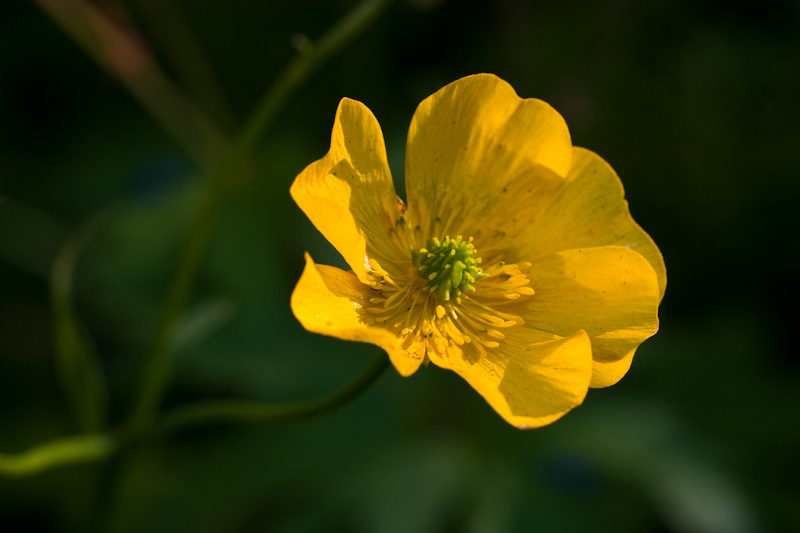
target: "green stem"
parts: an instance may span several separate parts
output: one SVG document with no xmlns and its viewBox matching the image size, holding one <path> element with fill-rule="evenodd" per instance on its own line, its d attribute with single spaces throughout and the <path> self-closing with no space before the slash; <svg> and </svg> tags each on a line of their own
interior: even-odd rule
<svg viewBox="0 0 800 533">
<path fill-rule="evenodd" d="M 166 386 L 168 368 L 172 351 L 173 332 L 188 299 L 221 208 L 224 191 L 210 184 L 194 219 L 182 244 L 177 265 L 173 272 L 168 292 L 157 327 L 153 345 L 147 355 L 144 365 L 139 396 L 131 421 L 132 426 L 137 429 L 143 427 L 158 408 Z"/>
<path fill-rule="evenodd" d="M 381 355 L 366 368 L 360 375 L 344 388 L 328 396 L 318 400 L 285 405 L 268 405 L 255 402 L 238 400 L 226 400 L 204 402 L 182 406 L 174 409 L 163 416 L 156 426 L 157 431 L 166 432 L 200 424 L 218 422 L 255 424 L 271 426 L 293 422 L 328 413 L 348 403 L 365 391 L 381 377 L 390 364 L 389 357 Z"/>
<path fill-rule="evenodd" d="M 345 46 L 374 21 L 390 0 L 364 0 L 321 37 L 316 44 L 304 38 L 298 45 L 299 52 L 280 74 L 269 91 L 265 93 L 245 127 L 237 145 L 244 150 L 249 150 L 270 124 L 289 96 L 326 60 Z"/>
<path fill-rule="evenodd" d="M 215 167 L 206 188 L 205 194 L 183 244 L 157 328 L 153 345 L 145 361 L 140 394 L 132 418 L 133 428 L 143 427 L 158 408 L 164 392 L 172 346 L 174 328 L 188 299 L 223 203 L 229 192 L 229 185 L 236 178 L 257 140 L 272 123 L 278 111 L 296 88 L 321 62 L 343 46 L 372 21 L 379 11 L 390 0 L 365 0 L 320 39 L 320 46 L 305 45 L 261 100 L 251 118 L 222 162 Z"/>
<path fill-rule="evenodd" d="M 107 458 L 114 451 L 114 442 L 109 436 L 101 434 L 87 434 L 79 436 L 64 438 L 40 445 L 20 454 L 0 454 L 0 475 L 9 476 L 23 476 L 35 474 L 41 471 L 61 465 L 101 460 Z"/>
</svg>

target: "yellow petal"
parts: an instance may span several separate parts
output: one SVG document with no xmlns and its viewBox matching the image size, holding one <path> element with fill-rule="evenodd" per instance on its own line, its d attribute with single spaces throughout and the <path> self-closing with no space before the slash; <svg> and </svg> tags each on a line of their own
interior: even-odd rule
<svg viewBox="0 0 800 533">
<path fill-rule="evenodd" d="M 535 294 L 520 312 L 527 326 L 564 336 L 578 330 L 586 331 L 591 341 L 594 366 L 591 387 L 604 387 L 616 383 L 627 371 L 636 348 L 658 330 L 658 281 L 653 269 L 644 257 L 626 248 L 616 246 L 568 250 L 534 262 L 527 273 Z"/>
<path fill-rule="evenodd" d="M 601 388 L 610 386 L 616 384 L 627 373 L 631 366 L 636 349 L 634 348 L 617 361 L 595 361 L 593 367 L 593 372 L 592 381 L 590 385 L 593 388 Z"/>
<path fill-rule="evenodd" d="M 539 427 L 553 422 L 584 401 L 592 374 L 591 344 L 585 332 L 579 331 L 565 338 L 559 338 L 523 328 L 513 328 L 504 342 L 497 348 L 487 351 L 487 355 L 470 360 L 460 355 L 460 349 L 455 350 L 446 360 L 435 354 L 431 355 L 431 361 L 438 365 L 450 368 L 461 376 L 509 423 L 522 429 Z"/>
<path fill-rule="evenodd" d="M 567 175 L 566 182 L 550 199 L 547 205 L 539 212 L 531 223 L 530 229 L 518 238 L 518 245 L 523 251 L 519 254 L 528 257 L 543 257 L 562 250 L 613 245 L 625 246 L 645 257 L 657 274 L 659 289 L 659 301 L 663 297 L 666 285 L 666 271 L 662 255 L 653 241 L 631 217 L 620 180 L 612 168 L 596 154 L 586 149 L 574 147 L 572 165 Z"/>
<path fill-rule="evenodd" d="M 368 326 L 365 322 L 370 319 L 365 309 L 369 305 L 369 298 L 374 297 L 375 291 L 362 283 L 358 279 L 352 272 L 346 272 L 334 267 L 323 265 L 316 265 L 308 254 L 306 254 L 306 267 L 291 297 L 291 307 L 298 321 L 309 331 L 348 340 L 374 344 L 386 350 L 393 364 L 401 375 L 407 376 L 414 373 L 422 361 L 422 357 L 413 358 L 401 347 L 399 338 L 391 331 L 375 325 Z"/>
<path fill-rule="evenodd" d="M 569 133 L 563 118 L 549 105 L 539 100 L 520 98 L 509 84 L 493 75 L 481 74 L 463 78 L 446 86 L 422 102 L 416 110 L 408 133 L 406 163 L 406 185 L 410 217 L 415 215 L 427 236 L 443 237 L 432 233 L 458 231 L 444 222 L 440 231 L 434 228 L 437 217 L 444 221 L 455 212 L 469 213 L 475 206 L 484 213 L 495 212 L 503 206 L 503 190 L 512 181 L 538 167 L 544 167 L 559 176 L 565 176 L 572 159 Z"/>
<path fill-rule="evenodd" d="M 326 156 L 307 167 L 295 180 L 290 191 L 294 200 L 317 228 L 336 248 L 361 280 L 365 280 L 365 255 L 371 257 L 394 253 L 388 233 L 392 227 L 400 209 L 387 162 L 383 136 L 379 124 L 369 109 L 359 102 L 344 98 L 338 106 L 333 129 L 330 149 Z"/>
</svg>

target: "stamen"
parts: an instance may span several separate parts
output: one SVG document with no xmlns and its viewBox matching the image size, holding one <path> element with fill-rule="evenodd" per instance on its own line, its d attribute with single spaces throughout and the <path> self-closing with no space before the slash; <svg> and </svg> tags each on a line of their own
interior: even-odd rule
<svg viewBox="0 0 800 533">
<path fill-rule="evenodd" d="M 460 235 L 452 238 L 448 235 L 441 239 L 433 237 L 417 250 L 410 250 L 411 261 L 403 265 L 392 261 L 387 263 L 394 280 L 375 258 L 365 257 L 368 283 L 377 291 L 367 298 L 363 307 L 365 319 L 368 323 L 395 331 L 407 356 L 427 362 L 429 356 L 474 359 L 484 357 L 507 341 L 507 328 L 525 324 L 522 318 L 502 311 L 503 307 L 510 310 L 520 298 L 534 296 L 527 273 L 531 263 L 507 264 L 501 261 L 502 255 L 490 251 L 490 267 L 483 268 L 472 238 L 465 239 Z M 396 247 L 404 242 L 421 244 L 418 227 L 407 226 L 406 231 L 400 223 L 389 236 Z M 488 238 L 488 244 L 481 251 L 493 249 L 494 244 Z M 445 221 L 437 219 L 432 221 L 434 226 Z M 450 219 L 444 227 L 452 227 Z"/>
<path fill-rule="evenodd" d="M 487 335 L 495 339 L 499 340 L 503 340 L 505 339 L 505 335 L 497 330 L 490 329 L 487 331 Z"/>
<path fill-rule="evenodd" d="M 425 288 L 428 292 L 436 294 L 440 303 L 448 302 L 453 298 L 459 303 L 462 292 L 475 291 L 474 283 L 486 276 L 478 266 L 481 260 L 475 257 L 475 250 L 472 237 L 465 241 L 460 235 L 453 239 L 448 236 L 442 241 L 435 237 L 429 240 L 424 248 L 411 251 L 412 260 L 420 275 L 426 282 Z"/>
</svg>

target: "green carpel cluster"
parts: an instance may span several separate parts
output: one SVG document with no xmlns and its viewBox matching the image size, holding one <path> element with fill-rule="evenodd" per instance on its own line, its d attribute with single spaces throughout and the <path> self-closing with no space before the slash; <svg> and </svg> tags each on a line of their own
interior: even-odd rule
<svg viewBox="0 0 800 533">
<path fill-rule="evenodd" d="M 437 295 L 439 302 L 443 303 L 453 299 L 460 302 L 460 296 L 463 292 L 475 290 L 474 283 L 486 276 L 478 266 L 482 259 L 475 257 L 476 250 L 472 242 L 472 237 L 465 241 L 460 235 L 453 239 L 448 236 L 441 242 L 438 238 L 428 239 L 426 247 L 418 251 L 412 250 L 411 254 L 413 263 L 422 278 L 426 280 L 426 290 Z"/>
</svg>

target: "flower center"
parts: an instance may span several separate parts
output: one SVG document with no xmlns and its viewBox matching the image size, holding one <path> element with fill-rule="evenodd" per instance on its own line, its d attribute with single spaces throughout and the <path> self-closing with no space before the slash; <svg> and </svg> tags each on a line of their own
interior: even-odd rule
<svg viewBox="0 0 800 533">
<path fill-rule="evenodd" d="M 453 239 L 448 236 L 442 241 L 436 238 L 429 239 L 426 246 L 418 251 L 412 250 L 411 254 L 413 263 L 421 277 L 426 280 L 426 290 L 436 294 L 440 303 L 446 302 L 453 298 L 460 303 L 460 296 L 463 292 L 475 290 L 474 283 L 486 276 L 478 266 L 482 259 L 475 257 L 476 250 L 472 242 L 473 238 L 464 241 L 460 235 Z"/>
</svg>

